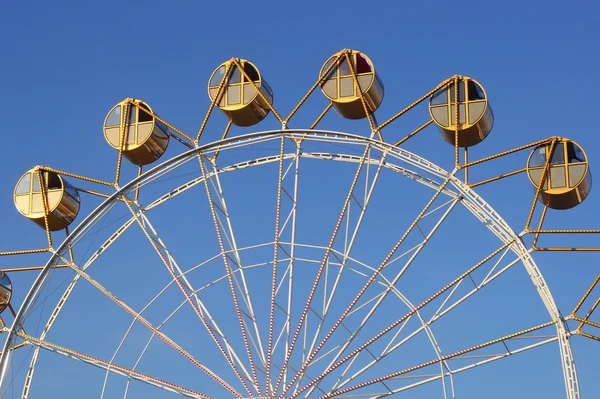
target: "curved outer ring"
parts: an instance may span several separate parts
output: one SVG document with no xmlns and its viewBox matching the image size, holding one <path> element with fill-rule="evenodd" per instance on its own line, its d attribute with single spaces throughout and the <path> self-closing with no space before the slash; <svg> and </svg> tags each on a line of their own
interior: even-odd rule
<svg viewBox="0 0 600 399">
<path fill-rule="evenodd" d="M 451 183 L 463 197 L 463 204 L 504 243 L 510 243 L 509 248 L 520 258 L 557 329 L 567 398 L 576 399 L 580 397 L 574 359 L 568 339 L 570 334 L 541 273 L 522 240 L 521 235 L 517 235 L 498 213 L 473 190 L 455 176 L 457 169 L 449 173 L 431 162 L 405 150 L 383 142 L 356 135 L 331 131 L 313 130 L 289 129 L 253 133 L 234 137 L 200 146 L 174 157 L 151 169 L 121 187 L 86 217 L 61 244 L 57 250 L 51 250 L 52 255 L 28 292 L 14 320 L 3 347 L 0 363 L 0 388 L 3 384 L 7 373 L 12 344 L 16 336 L 13 331 L 20 324 L 24 315 L 32 304 L 50 271 L 55 260 L 59 259 L 59 254 L 68 248 L 70 243 L 86 233 L 88 229 L 118 202 L 116 198 L 135 188 L 138 183 L 153 177 L 168 167 L 196 156 L 200 152 L 219 146 L 256 138 L 295 134 L 309 135 L 315 137 L 332 135 L 358 141 L 396 153 L 397 157 L 412 165 L 417 165 L 433 174 L 449 179 Z"/>
<path fill-rule="evenodd" d="M 486 115 L 489 107 L 489 99 L 488 95 L 483 86 L 476 80 L 467 76 L 463 76 L 461 82 L 466 80 L 470 80 L 477 84 L 482 90 L 485 96 L 485 107 L 479 118 L 475 122 L 471 124 L 468 123 L 460 125 L 461 130 L 467 129 L 475 125 L 480 122 L 482 118 Z M 432 106 L 431 102 L 433 98 L 433 94 L 429 99 L 428 110 L 431 118 L 437 126 L 443 129 L 448 130 L 452 130 L 454 129 L 451 124 L 446 127 L 440 125 L 434 117 L 431 110 Z M 455 103 L 453 101 L 449 103 L 448 102 L 447 106 L 451 106 Z"/>
</svg>

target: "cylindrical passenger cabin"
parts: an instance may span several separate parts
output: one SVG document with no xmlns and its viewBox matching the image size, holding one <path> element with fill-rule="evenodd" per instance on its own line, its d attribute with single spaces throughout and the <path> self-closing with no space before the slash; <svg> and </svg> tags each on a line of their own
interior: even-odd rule
<svg viewBox="0 0 600 399">
<path fill-rule="evenodd" d="M 78 214 L 80 207 L 80 197 L 78 191 L 62 177 L 56 173 L 48 172 L 42 172 L 42 181 L 45 185 L 48 227 L 52 231 L 62 230 L 72 223 Z M 42 195 L 39 182 L 38 173 L 35 169 L 31 169 L 21 177 L 16 186 L 14 193 L 14 202 L 17 209 L 22 215 L 30 219 L 40 226 L 45 229 L 44 210 Z"/>
<path fill-rule="evenodd" d="M 123 156 L 132 163 L 140 166 L 149 164 L 160 158 L 167 148 L 169 141 L 168 127 L 154 118 L 151 114 L 154 114 L 148 104 L 136 99 L 126 99 L 112 108 L 105 119 L 104 126 L 104 135 L 107 142 L 114 148 L 118 150 L 121 144 L 121 135 L 123 131 L 123 114 L 127 106 L 127 120 L 125 123 L 123 147 Z"/>
<path fill-rule="evenodd" d="M 12 295 L 12 284 L 9 278 L 6 273 L 0 271 L 0 314 L 9 306 Z"/>
<path fill-rule="evenodd" d="M 458 147 L 470 147 L 483 141 L 492 130 L 494 118 L 487 96 L 482 86 L 476 80 L 466 77 L 459 77 L 458 84 L 458 131 Z M 430 100 L 429 107 L 430 115 L 439 128 L 443 139 L 454 146 L 455 142 L 456 120 L 456 103 L 454 82 L 434 92 Z"/>
<path fill-rule="evenodd" d="M 369 114 L 373 113 L 380 105 L 384 96 L 384 86 L 371 61 L 365 54 L 352 49 L 348 54 L 358 81 L 358 86 L 356 86 L 353 75 L 345 54 L 349 50 L 344 50 L 329 58 L 320 70 L 320 77 L 324 76 L 328 69 L 335 63 L 321 86 L 322 91 L 332 104 L 337 113 L 343 117 L 350 119 L 360 119 L 367 116 L 360 96 L 362 92 L 366 105 Z"/>
<path fill-rule="evenodd" d="M 591 190 L 592 180 L 587 157 L 581 147 L 573 141 L 566 139 L 561 139 L 556 143 L 553 153 L 549 155 L 551 144 L 542 145 L 535 148 L 528 159 L 527 170 L 530 181 L 537 188 L 541 181 L 546 162 L 550 159 L 548 171 L 539 197 L 540 202 L 554 209 L 569 209 L 581 203 L 587 196 Z"/>
<path fill-rule="evenodd" d="M 219 95 L 216 104 L 225 114 L 232 123 L 238 126 L 250 126 L 258 123 L 266 117 L 270 110 L 270 104 L 273 104 L 273 91 L 254 64 L 246 60 L 238 59 L 243 71 L 231 60 L 226 61 L 217 68 L 210 77 L 208 85 L 208 93 L 212 102 Z M 219 87 L 223 81 L 223 86 L 219 94 Z M 226 78 L 224 72 L 229 71 Z M 258 93 L 257 88 L 262 95 Z"/>
</svg>

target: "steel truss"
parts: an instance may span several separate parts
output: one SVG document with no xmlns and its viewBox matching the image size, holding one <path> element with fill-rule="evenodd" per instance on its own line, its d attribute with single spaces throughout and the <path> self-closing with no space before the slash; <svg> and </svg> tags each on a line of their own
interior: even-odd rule
<svg viewBox="0 0 600 399">
<path fill-rule="evenodd" d="M 11 328 L 6 328 L 8 335 L 0 362 L 2 381 L 6 381 L 12 352 L 20 339 L 35 347 L 22 397 L 27 399 L 40 348 L 103 368 L 109 373 L 115 373 L 190 397 L 211 397 L 138 372 L 115 364 L 111 361 L 106 361 L 48 342 L 46 338 L 81 276 L 101 291 L 158 337 L 165 341 L 236 397 L 244 396 L 159 330 L 184 303 L 190 304 L 249 396 L 275 397 L 313 395 L 318 389 L 321 398 L 341 396 L 371 384 L 379 384 L 387 390 L 370 396 L 379 398 L 437 380 L 444 382 L 444 397 L 454 397 L 454 374 L 553 342 L 558 340 L 568 399 L 580 398 L 576 370 L 569 342 L 569 332 L 542 275 L 522 240 L 494 210 L 466 184 L 455 176 L 457 169 L 449 173 L 430 162 L 403 149 L 372 139 L 338 132 L 290 129 L 239 136 L 191 149 L 149 170 L 120 188 L 87 217 L 54 252 L 35 282 L 18 312 Z M 186 276 L 193 270 L 182 270 L 151 222 L 149 211 L 199 185 L 204 186 L 220 248 L 213 260 L 221 258 L 235 307 L 246 354 L 237 353 L 199 295 L 204 287 L 193 287 Z M 549 322 L 445 355 L 437 343 L 430 326 L 514 265 L 522 262 L 550 316 Z M 268 335 L 261 334 L 245 275 L 246 271 L 259 266 L 242 263 L 243 252 L 252 249 L 238 247 L 220 175 L 241 169 L 278 163 L 277 200 L 273 241 L 265 244 L 273 248 L 270 315 Z M 434 189 L 435 193 L 378 267 L 364 265 L 366 283 L 338 320 L 325 332 L 325 321 L 343 273 L 360 273 L 351 265 L 361 263 L 352 257 L 351 252 L 382 168 L 387 169 Z M 87 273 L 87 269 L 127 230 L 138 225 L 173 278 L 166 287 L 176 284 L 187 299 L 162 324 L 153 326 L 141 315 L 151 302 L 141 311 L 137 312 L 105 289 Z M 293 304 L 292 297 L 295 264 L 304 260 L 297 257 L 297 249 L 307 245 L 296 242 L 296 217 L 301 164 L 303 158 L 355 163 L 357 169 L 327 246 L 315 247 L 323 250 L 324 256 L 318 263 L 318 272 L 305 304 Z M 502 246 L 421 304 L 413 304 L 394 287 L 427 244 L 453 208 L 460 203 L 500 239 Z M 28 335 L 20 330 L 26 316 L 38 300 L 46 281 L 59 265 L 69 264 L 66 255 L 117 203 L 130 209 L 131 217 L 109 237 L 84 265 L 70 264 L 76 275 L 60 299 L 39 338 Z M 426 333 L 435 353 L 435 359 L 353 386 L 353 381 L 372 365 L 379 362 L 422 330 Z M 388 294 L 396 295 L 410 310 L 385 330 L 346 355 L 346 350 Z M 141 187 L 158 180 L 184 164 L 199 161 L 200 175 L 143 206 L 136 202 L 132 194 Z M 279 144 L 279 154 L 218 167 L 217 154 L 266 142 Z M 395 253 L 413 229 L 420 229 L 419 224 L 423 219 L 442 213 L 438 220 L 417 246 L 401 254 Z M 354 147 L 364 152 L 362 156 L 305 151 L 301 148 L 312 143 L 331 143 Z M 458 287 L 472 277 L 471 273 L 497 256 L 501 255 L 482 281 L 474 282 L 474 289 L 456 299 L 454 295 Z M 318 386 L 328 372 L 346 365 L 330 393 Z M 359 310 L 367 310 L 367 314 L 355 330 L 350 330 L 343 321 Z M 337 328 L 349 330 L 349 338 L 332 347 L 325 346 Z M 380 354 L 370 352 L 369 345 L 397 328 Z M 420 314 L 423 308 L 437 298 L 445 298 L 432 317 L 427 319 Z M 381 270 L 400 260 L 406 262 L 392 280 L 384 276 Z M 312 299 L 322 279 L 326 279 L 323 304 L 315 304 Z M 453 367 L 452 362 L 473 351 L 475 361 L 467 366 Z M 373 359 L 361 371 L 349 371 L 359 355 Z M 372 298 L 361 298 L 371 284 L 384 287 L 384 292 Z M 300 368 L 292 368 L 289 361 L 297 346 L 301 348 L 302 362 Z M 478 353 L 482 348 L 504 344 L 505 351 L 491 355 Z M 509 350 L 506 344 L 527 336 L 533 343 Z M 418 320 L 421 326 L 402 338 L 401 333 L 411 319 Z M 384 382 L 408 377 L 413 381 L 401 387 L 390 388 Z M 557 333 L 531 338 L 531 332 L 553 327 Z M 297 324 L 290 318 L 294 306 L 304 308 Z M 276 364 L 271 357 L 280 349 L 285 355 L 281 364 Z M 275 312 L 284 313 L 284 322 L 275 330 Z M 327 364 L 321 374 L 310 373 L 311 368 L 323 362 Z M 318 325 L 312 338 L 306 334 L 309 321 Z M 440 196 L 448 197 L 442 205 L 434 205 Z M 503 263 L 510 252 L 517 259 Z M 413 372 L 425 368 L 429 373 L 417 375 Z M 430 366 L 439 366 L 439 372 L 432 374 Z M 350 212 L 358 212 L 358 218 L 350 219 Z M 381 154 L 379 158 L 371 156 L 372 151 Z M 343 251 L 333 247 L 341 242 Z M 259 383 L 264 375 L 264 387 Z"/>
</svg>

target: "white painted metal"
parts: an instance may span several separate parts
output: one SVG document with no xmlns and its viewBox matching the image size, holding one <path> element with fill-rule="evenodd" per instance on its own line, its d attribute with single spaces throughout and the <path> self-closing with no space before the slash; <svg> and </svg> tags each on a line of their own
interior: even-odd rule
<svg viewBox="0 0 600 399">
<path fill-rule="evenodd" d="M 14 331 L 18 328 L 24 316 L 35 302 L 45 281 L 50 276 L 52 269 L 68 246 L 77 243 L 117 202 L 119 196 L 127 195 L 138 186 L 145 186 L 192 160 L 201 152 L 207 155 L 214 154 L 217 148 L 222 152 L 260 143 L 275 142 L 284 138 L 301 138 L 309 142 L 327 142 L 379 151 L 407 166 L 400 166 L 394 163 L 369 158 L 365 159 L 353 155 L 303 152 L 298 144 L 295 153 L 259 158 L 227 166 L 219 170 L 214 164 L 212 170 L 204 176 L 190 181 L 160 197 L 144 209 L 138 208 L 136 213 L 143 221 L 144 226 L 152 231 L 155 240 L 168 255 L 169 264 L 176 269 L 184 282 L 186 273 L 179 268 L 144 213 L 181 194 L 198 184 L 215 184 L 218 208 L 225 222 L 220 222 L 225 228 L 230 249 L 224 252 L 232 256 L 237 267 L 234 275 L 242 280 L 237 287 L 245 287 L 243 270 L 251 266 L 242 266 L 240 253 L 243 249 L 238 248 L 219 178 L 220 174 L 289 159 L 294 170 L 294 188 L 291 196 L 292 206 L 281 231 L 291 222 L 290 252 L 286 254 L 289 263 L 286 269 L 288 285 L 288 292 L 292 292 L 295 249 L 299 244 L 295 242 L 296 210 L 298 206 L 298 182 L 300 158 L 307 158 L 357 163 L 361 166 L 387 168 L 415 181 L 438 190 L 453 199 L 455 204 L 458 200 L 491 231 L 517 256 L 516 260 L 492 274 L 502 259 L 498 261 L 476 288 L 446 307 L 454 291 L 449 294 L 432 319 L 426 322 L 422 320 L 422 328 L 412 333 L 409 338 L 422 329 L 430 332 L 428 326 L 519 262 L 523 263 L 552 320 L 556 322 L 557 336 L 542 342 L 461 368 L 450 371 L 448 366 L 433 377 L 420 381 L 417 385 L 449 376 L 494 360 L 558 340 L 568 399 L 580 398 L 575 366 L 569 342 L 569 333 L 540 272 L 527 249 L 520 238 L 486 202 L 451 173 L 446 172 L 432 163 L 402 149 L 367 138 L 342 133 L 323 131 L 288 130 L 259 133 L 231 138 L 186 152 L 150 170 L 140 177 L 118 189 L 115 194 L 87 217 L 58 249 L 33 285 L 15 319 L 15 323 L 9 332 L 0 363 L 1 371 L 0 380 L 4 383 L 11 355 L 10 347 L 15 340 Z M 358 223 L 351 237 L 348 225 L 346 229 L 345 250 L 341 253 L 330 247 L 331 253 L 339 256 L 339 263 L 343 268 L 350 258 L 350 251 L 360 224 Z M 63 295 L 63 299 L 55 309 L 40 338 L 43 341 L 77 281 L 76 276 Z M 369 185 L 367 178 L 361 204 L 353 194 L 351 198 L 364 214 L 377 177 Z M 22 397 L 26 399 L 36 364 L 38 349 L 32 359 Z M 122 232 L 122 227 L 118 234 L 101 246 L 93 257 L 81 269 L 89 267 Z M 280 336 L 284 338 L 286 352 L 290 352 L 290 321 L 288 317 Z M 236 362 L 244 371 L 245 376 L 250 382 L 252 378 L 239 357 L 235 354 Z M 247 309 L 252 309 L 250 294 L 246 287 L 244 298 Z M 285 387 L 288 383 L 288 371 L 297 372 L 286 367 L 281 371 Z M 288 300 L 282 307 L 290 316 L 292 304 L 290 294 Z M 316 340 L 306 347 L 306 358 L 314 351 Z M 412 260 L 427 242 L 426 238 L 424 243 L 412 250 Z M 395 336 L 388 345 L 389 349 L 377 359 L 393 351 Z M 380 397 L 404 390 L 411 386 L 407 386 L 375 397 Z M 208 314 L 198 297 L 194 296 L 195 302 Z M 325 302 L 321 316 L 327 315 L 328 306 Z M 132 217 L 124 225 L 126 230 L 134 221 Z M 186 282 L 187 288 L 193 293 L 199 292 Z M 255 335 L 259 337 L 259 326 L 254 325 Z M 233 348 L 227 343 L 228 353 L 234 353 Z M 257 347 L 263 342 L 258 337 L 255 343 Z M 448 187 L 444 187 L 444 181 L 449 181 Z M 212 317 L 210 322 L 218 329 Z M 435 343 L 435 338 L 432 333 L 430 339 Z M 333 297 L 335 290 L 328 294 Z M 437 347 L 438 358 L 441 352 Z M 279 245 L 286 245 L 283 240 Z"/>
</svg>

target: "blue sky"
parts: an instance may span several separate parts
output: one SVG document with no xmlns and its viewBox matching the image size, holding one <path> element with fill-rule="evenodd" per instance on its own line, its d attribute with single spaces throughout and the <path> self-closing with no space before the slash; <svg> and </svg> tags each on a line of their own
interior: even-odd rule
<svg viewBox="0 0 600 399">
<path fill-rule="evenodd" d="M 475 159 L 557 134 L 580 142 L 590 159 L 593 172 L 600 156 L 597 119 L 600 85 L 597 78 L 600 29 L 599 6 L 590 0 L 569 4 L 562 2 L 401 2 L 385 1 L 330 3 L 311 1 L 296 2 L 138 2 L 13 2 L 3 7 L 0 16 L 1 86 L 0 97 L 4 151 L 0 164 L 4 175 L 0 183 L 0 251 L 44 246 L 44 234 L 15 211 L 12 199 L 13 186 L 24 171 L 39 164 L 108 180 L 113 179 L 115 152 L 105 143 L 100 126 L 111 107 L 128 96 L 146 100 L 163 117 L 186 132 L 196 132 L 209 105 L 205 86 L 214 68 L 232 56 L 248 59 L 256 64 L 275 92 L 275 105 L 282 114 L 289 112 L 317 77 L 320 66 L 332 54 L 344 48 L 360 49 L 371 58 L 387 89 L 378 119 L 383 120 L 446 78 L 457 73 L 476 78 L 487 90 L 496 118 L 492 134 L 471 153 Z M 567 314 L 598 271 L 598 254 L 542 254 L 536 257 L 562 311 Z M 524 175 L 478 191 L 520 232 L 527 209 L 516 207 L 534 194 Z M 588 199 L 574 210 L 551 213 L 553 227 L 600 228 L 598 191 L 593 190 Z M 585 398 L 600 388 L 595 369 L 600 347 L 578 337 L 573 344 Z M 405 147 L 446 168 L 451 168 L 452 151 L 432 128 Z M 525 166 L 524 154 L 472 172 L 473 180 Z M 327 115 L 326 128 L 365 135 L 365 124 Z M 411 116 L 383 134 L 392 141 L 424 121 Z M 292 127 L 307 126 L 321 110 L 322 98 L 295 117 Z M 203 143 L 219 139 L 225 118 L 217 113 L 206 131 Z M 236 130 L 231 134 L 277 128 L 276 120 L 271 116 L 256 128 Z M 23 297 L 29 277 L 15 277 L 15 298 Z M 7 266 L 45 260 L 41 258 L 0 259 Z M 600 246 L 600 237 L 587 237 L 582 243 Z M 181 148 L 171 144 L 168 154 L 175 155 Z M 532 386 L 528 396 L 537 394 Z"/>
</svg>

